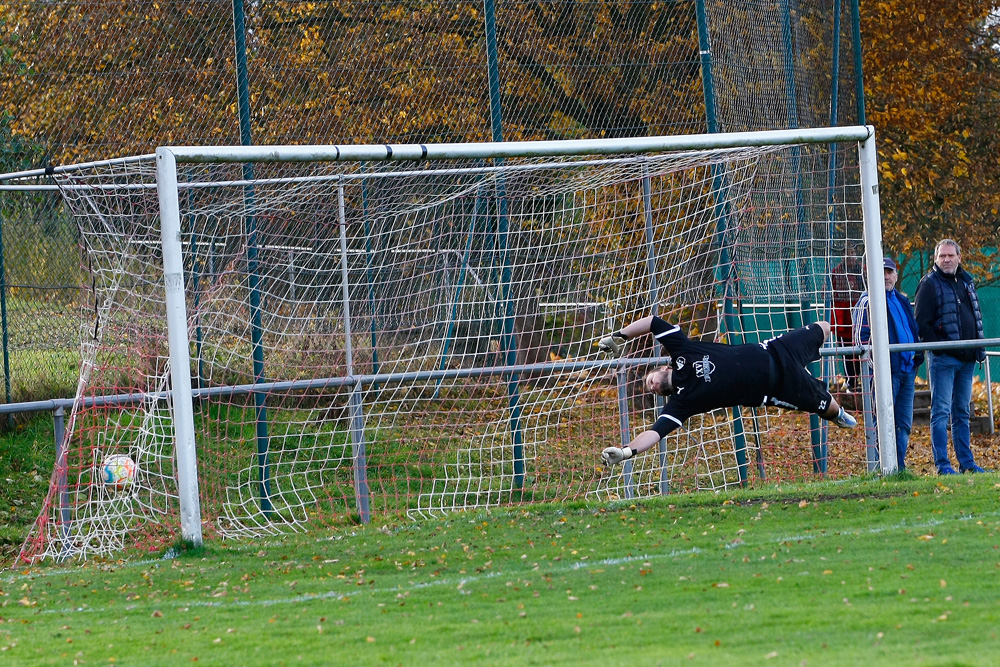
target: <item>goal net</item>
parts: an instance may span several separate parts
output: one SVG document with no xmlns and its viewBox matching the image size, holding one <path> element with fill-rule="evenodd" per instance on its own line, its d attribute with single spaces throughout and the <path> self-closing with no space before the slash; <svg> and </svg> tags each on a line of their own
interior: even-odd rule
<svg viewBox="0 0 1000 667">
<path fill-rule="evenodd" d="M 349 161 L 350 151 L 327 147 L 312 159 L 206 152 L 176 166 L 180 234 L 168 239 L 153 155 L 62 169 L 55 176 L 80 228 L 93 293 L 82 341 L 80 383 L 44 508 L 22 552 L 25 559 L 105 554 L 124 547 L 156 549 L 175 540 L 184 502 L 177 484 L 185 473 L 177 438 L 179 396 L 190 395 L 195 447 L 197 521 L 210 536 L 260 536 L 394 515 L 418 518 L 503 504 L 589 497 L 612 499 L 864 471 L 864 432 L 829 432 L 810 416 L 769 409 L 720 410 L 694 418 L 644 456 L 608 471 L 599 464 L 602 447 L 624 444 L 651 424 L 660 409 L 642 390 L 642 375 L 664 359 L 651 339 L 633 341 L 620 361 L 598 353 L 595 340 L 652 311 L 683 326 L 691 337 L 732 343 L 758 342 L 792 327 L 831 316 L 831 271 L 846 258 L 865 256 L 857 141 L 671 151 L 629 150 L 590 141 L 581 155 L 555 141 L 553 155 L 517 156 L 515 150 L 439 159 L 425 147 L 368 147 L 360 154 L 383 157 Z M 172 373 L 169 289 L 182 293 L 186 319 L 180 328 L 192 386 L 188 388 Z M 123 453 L 136 463 L 133 476 L 116 485 L 101 478 L 104 461 Z M 830 355 L 812 369 L 835 384 L 844 370 L 838 355 Z M 172 243 L 180 250 L 180 273 L 163 268 Z"/>
</svg>

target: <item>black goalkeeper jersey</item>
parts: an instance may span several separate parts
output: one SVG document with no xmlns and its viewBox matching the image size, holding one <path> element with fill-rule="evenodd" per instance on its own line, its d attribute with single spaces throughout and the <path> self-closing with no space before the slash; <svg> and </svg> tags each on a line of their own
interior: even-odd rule
<svg viewBox="0 0 1000 667">
<path fill-rule="evenodd" d="M 731 345 L 690 340 L 679 327 L 654 316 L 651 326 L 652 333 L 672 359 L 674 393 L 669 397 L 661 415 L 651 427 L 663 437 L 678 428 L 691 416 L 720 408 L 736 406 L 760 406 L 765 402 L 772 383 L 770 353 L 759 344 Z"/>
</svg>

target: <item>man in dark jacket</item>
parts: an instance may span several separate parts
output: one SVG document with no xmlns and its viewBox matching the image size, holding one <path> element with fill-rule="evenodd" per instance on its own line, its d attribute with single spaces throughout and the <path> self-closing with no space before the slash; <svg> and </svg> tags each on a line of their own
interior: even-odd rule
<svg viewBox="0 0 1000 667">
<path fill-rule="evenodd" d="M 890 352 L 891 379 L 897 460 L 899 471 L 905 470 L 905 460 L 912 423 L 914 395 L 914 384 L 917 370 L 924 361 L 924 353 L 919 351 Z M 908 297 L 895 288 L 898 277 L 897 267 L 893 260 L 887 257 L 883 261 L 888 325 L 888 339 L 890 344 L 907 343 L 916 343 L 919 335 L 918 329 Z M 853 315 L 854 330 L 853 338 L 859 345 L 870 345 L 871 334 L 869 315 L 869 292 L 864 292 L 856 304 Z"/>
<path fill-rule="evenodd" d="M 960 246 L 952 239 L 943 239 L 935 247 L 934 266 L 919 282 L 915 296 L 915 314 L 921 341 L 927 342 L 984 339 L 981 310 L 972 277 L 960 266 Z M 962 348 L 929 352 L 928 364 L 931 387 L 931 442 L 938 473 L 943 475 L 956 474 L 948 457 L 948 427 L 950 421 L 953 446 L 961 472 L 985 472 L 975 463 L 970 444 L 970 409 L 975 362 L 985 360 L 985 348 Z"/>
</svg>

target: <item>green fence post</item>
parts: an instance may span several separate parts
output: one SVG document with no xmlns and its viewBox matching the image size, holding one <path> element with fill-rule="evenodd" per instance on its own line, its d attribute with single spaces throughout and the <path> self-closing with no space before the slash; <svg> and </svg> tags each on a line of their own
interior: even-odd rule
<svg viewBox="0 0 1000 667">
<path fill-rule="evenodd" d="M 841 28 L 841 0 L 835 0 L 834 5 L 832 40 L 832 59 L 830 125 L 837 126 L 839 111 L 839 67 Z M 833 241 L 836 224 L 836 210 L 834 198 L 836 185 L 837 145 L 832 142 L 829 146 L 828 180 L 827 185 L 827 220 L 828 256 L 832 257 Z M 824 420 L 820 425 L 821 433 L 817 472 L 826 473 L 828 456 L 828 423 Z M 831 272 L 832 266 L 824 265 L 826 288 L 827 295 L 825 299 L 824 310 L 827 314 L 827 320 L 832 322 L 832 295 L 833 289 Z M 826 369 L 823 376 L 828 377 L 832 376 L 835 362 L 831 356 L 822 362 Z"/>
<path fill-rule="evenodd" d="M 245 208 L 247 212 L 245 224 L 248 283 L 251 319 L 252 359 L 254 383 L 265 382 L 259 271 L 258 262 L 257 231 L 256 217 L 253 213 L 255 197 L 253 185 L 246 185 L 245 190 Z M 252 145 L 249 100 L 249 85 L 247 63 L 245 18 L 243 0 L 233 0 L 233 10 L 236 53 L 238 105 L 241 144 L 247 146 Z M 256 391 L 254 395 L 259 482 L 260 508 L 269 519 L 273 508 L 271 500 L 269 457 L 269 438 L 265 394 Z M 245 163 L 242 168 L 245 181 L 252 181 L 254 177 L 253 164 Z"/>
<path fill-rule="evenodd" d="M 5 402 L 9 404 L 12 400 L 9 348 L 9 333 L 7 303 L 7 294 L 8 290 L 5 261 L 5 247 L 3 241 L 3 220 L 0 216 L 0 327 L 2 338 L 2 346 L 5 393 Z M 13 425 L 13 414 L 8 414 L 7 419 L 9 425 Z"/>
<path fill-rule="evenodd" d="M 373 255 L 371 222 L 368 213 L 368 196 L 366 179 L 361 179 L 361 191 L 362 215 L 364 222 L 366 257 L 366 274 L 368 285 L 368 296 L 371 321 L 370 326 L 370 338 L 372 349 L 372 373 L 376 375 L 379 373 L 379 361 L 377 344 L 378 320 L 376 310 L 375 287 L 375 271 L 373 265 Z M 364 162 L 361 162 L 359 168 L 364 172 Z M 379 386 L 377 382 L 372 385 L 376 391 Z"/>
<path fill-rule="evenodd" d="M 508 252 L 508 207 L 503 175 L 499 174 L 497 184 L 497 192 L 499 207 L 498 246 L 502 260 L 502 297 L 505 302 L 502 341 L 505 363 L 510 366 L 516 365 L 517 344 L 514 323 L 514 306 L 510 296 L 511 268 Z M 484 9 L 492 141 L 502 142 L 503 138 L 497 39 L 496 34 L 496 0 L 484 0 Z M 513 371 L 508 377 L 507 387 L 513 448 L 514 486 L 519 489 L 523 487 L 524 475 L 523 435 L 520 424 L 521 408 L 519 400 L 519 374 Z M 497 160 L 497 165 L 502 164 L 502 160 Z"/>
<path fill-rule="evenodd" d="M 708 133 L 715 133 L 719 131 L 715 105 L 715 94 L 711 44 L 705 0 L 696 0 L 696 16 L 703 83 L 703 91 Z M 720 242 L 721 254 L 716 273 L 717 280 L 724 283 L 723 294 L 724 311 L 723 330 L 736 334 L 742 327 L 735 326 L 730 285 L 732 277 L 729 258 L 724 241 Z M 746 451 L 747 447 L 742 412 L 739 407 L 731 408 L 733 420 L 734 452 L 737 460 L 740 483 L 745 486 L 748 482 L 748 475 Z M 725 203 L 718 201 L 721 195 L 717 194 L 715 208 L 718 221 L 716 232 L 724 238 L 728 231 L 729 212 Z M 714 192 L 722 194 L 728 186 L 722 166 L 713 164 L 711 168 Z"/>
<path fill-rule="evenodd" d="M 858 125 L 867 125 L 866 121 L 865 98 L 863 80 L 863 68 L 860 23 L 859 0 L 851 0 L 852 35 L 853 51 L 854 59 L 856 100 L 858 119 Z"/>
</svg>

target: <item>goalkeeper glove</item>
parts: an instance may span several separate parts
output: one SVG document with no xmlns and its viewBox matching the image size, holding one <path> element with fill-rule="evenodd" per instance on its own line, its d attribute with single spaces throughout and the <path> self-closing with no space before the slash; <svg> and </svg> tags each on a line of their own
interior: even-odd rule
<svg viewBox="0 0 1000 667">
<path fill-rule="evenodd" d="M 633 450 L 629 447 L 620 448 L 618 447 L 608 447 L 603 450 L 601 457 L 605 465 L 610 467 L 615 465 L 634 456 Z"/>
<path fill-rule="evenodd" d="M 609 336 L 602 338 L 598 343 L 598 349 L 616 357 L 620 356 L 623 347 L 628 338 L 619 331 Z"/>
</svg>

